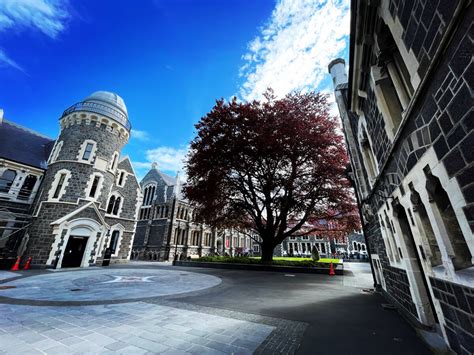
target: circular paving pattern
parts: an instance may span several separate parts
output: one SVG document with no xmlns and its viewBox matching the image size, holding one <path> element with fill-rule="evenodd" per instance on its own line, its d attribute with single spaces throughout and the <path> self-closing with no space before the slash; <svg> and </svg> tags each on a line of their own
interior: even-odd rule
<svg viewBox="0 0 474 355">
<path fill-rule="evenodd" d="M 221 283 L 221 279 L 211 275 L 182 271 L 176 271 L 159 269 L 151 270 L 121 269 L 95 269 L 97 270 L 64 271 L 24 278 L 7 283 L 8 286 L 16 286 L 12 288 L 1 290 L 0 296 L 18 299 L 31 300 L 58 301 L 103 301 L 130 300 L 178 294 L 210 288 Z"/>
</svg>

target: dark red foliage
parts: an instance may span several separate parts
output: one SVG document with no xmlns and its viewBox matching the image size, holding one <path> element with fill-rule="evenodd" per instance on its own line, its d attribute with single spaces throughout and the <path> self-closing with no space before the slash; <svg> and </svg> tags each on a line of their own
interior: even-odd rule
<svg viewBox="0 0 474 355">
<path fill-rule="evenodd" d="M 345 175 L 348 160 L 342 136 L 338 131 L 335 117 L 331 117 L 326 96 L 315 93 L 302 94 L 298 92 L 277 100 L 269 90 L 264 100 L 245 103 L 234 100 L 229 103 L 219 100 L 211 111 L 196 125 L 197 135 L 191 144 L 187 165 L 188 183 L 185 189 L 186 197 L 197 205 L 198 216 L 207 223 L 213 226 L 254 230 L 261 238 L 263 260 L 270 260 L 274 247 L 291 235 L 296 235 L 306 222 L 352 215 L 356 207 L 350 185 Z M 349 222 L 347 229 L 355 227 Z"/>
</svg>

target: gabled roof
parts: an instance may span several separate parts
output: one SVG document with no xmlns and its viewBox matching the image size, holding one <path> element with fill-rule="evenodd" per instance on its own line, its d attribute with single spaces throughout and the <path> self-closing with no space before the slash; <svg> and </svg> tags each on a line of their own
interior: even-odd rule
<svg viewBox="0 0 474 355">
<path fill-rule="evenodd" d="M 21 126 L 7 120 L 2 119 L 0 122 L 0 158 L 17 162 L 23 164 L 42 169 L 47 169 L 47 161 L 54 144 L 54 140 L 37 132 Z"/>
<path fill-rule="evenodd" d="M 155 181 L 158 183 L 162 182 L 166 185 L 171 186 L 175 186 L 177 182 L 176 178 L 166 174 L 160 171 L 156 168 L 152 168 L 141 181 L 141 183 L 142 187 L 144 183 L 151 181 Z"/>
<path fill-rule="evenodd" d="M 122 169 L 133 175 L 133 177 L 139 187 L 141 186 L 139 182 L 131 161 L 130 157 L 127 155 L 123 157 L 119 160 L 118 167 L 120 169 Z"/>
</svg>

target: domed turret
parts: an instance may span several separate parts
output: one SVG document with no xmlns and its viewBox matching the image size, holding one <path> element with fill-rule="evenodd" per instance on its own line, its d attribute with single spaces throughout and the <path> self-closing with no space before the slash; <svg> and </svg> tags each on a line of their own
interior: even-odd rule
<svg viewBox="0 0 474 355">
<path fill-rule="evenodd" d="M 106 116 L 120 124 L 130 132 L 131 128 L 131 125 L 128 119 L 128 114 L 126 106 L 123 99 L 115 93 L 104 91 L 96 91 L 81 102 L 77 103 L 65 110 L 61 118 L 65 117 L 73 112 L 77 112 L 82 111 L 95 113 Z"/>
</svg>

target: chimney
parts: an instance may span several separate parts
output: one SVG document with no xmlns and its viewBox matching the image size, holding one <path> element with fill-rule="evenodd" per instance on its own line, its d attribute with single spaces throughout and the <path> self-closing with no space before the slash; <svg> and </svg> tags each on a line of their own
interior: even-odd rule
<svg viewBox="0 0 474 355">
<path fill-rule="evenodd" d="M 345 63 L 344 59 L 340 58 L 337 58 L 329 63 L 328 68 L 329 73 L 332 77 L 334 88 L 336 89 L 338 85 L 347 83 L 348 81 L 346 72 L 345 67 Z"/>
</svg>

